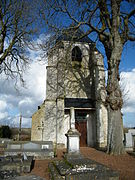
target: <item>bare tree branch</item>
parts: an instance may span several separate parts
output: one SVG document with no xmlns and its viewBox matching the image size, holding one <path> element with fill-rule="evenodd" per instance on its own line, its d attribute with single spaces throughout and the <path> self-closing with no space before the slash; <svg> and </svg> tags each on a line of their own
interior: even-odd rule
<svg viewBox="0 0 135 180">
<path fill-rule="evenodd" d="M 34 4 L 37 0 L 32 0 L 30 4 L 29 1 L 24 1 L 20 0 L 20 1 L 16 0 L 10 1 L 6 0 L 2 0 L 1 2 L 0 0 L 0 73 L 4 72 L 7 76 L 8 75 L 18 74 L 22 80 L 21 73 L 23 70 L 23 64 L 26 65 L 26 61 L 28 64 L 28 51 L 27 49 L 30 39 L 31 41 L 33 36 L 36 32 L 36 12 L 33 13 L 32 9 Z M 14 66 L 14 71 L 12 67 L 12 66 Z"/>
<path fill-rule="evenodd" d="M 68 30 L 74 31 L 83 28 L 84 32 L 78 39 L 89 35 L 94 32 L 103 46 L 105 50 L 105 54 L 107 59 L 108 71 L 108 75 L 106 91 L 107 95 L 106 102 L 108 110 L 108 153 L 116 154 L 120 154 L 124 153 L 123 140 L 123 129 L 121 121 L 121 110 L 123 103 L 122 95 L 119 83 L 120 78 L 119 73 L 119 67 L 122 53 L 124 45 L 128 40 L 135 41 L 134 31 L 135 27 L 135 9 L 131 6 L 129 1 L 126 2 L 127 7 L 122 8 L 125 6 L 125 2 L 121 0 L 109 0 L 111 1 L 103 0 L 91 0 L 87 1 L 83 0 L 82 1 L 78 0 L 73 1 L 69 0 L 46 0 L 45 3 L 49 5 L 45 11 L 44 16 L 48 26 L 52 26 L 56 31 L 63 32 L 67 29 L 67 33 L 71 32 Z M 117 128 L 117 124 L 119 125 L 119 129 Z"/>
</svg>

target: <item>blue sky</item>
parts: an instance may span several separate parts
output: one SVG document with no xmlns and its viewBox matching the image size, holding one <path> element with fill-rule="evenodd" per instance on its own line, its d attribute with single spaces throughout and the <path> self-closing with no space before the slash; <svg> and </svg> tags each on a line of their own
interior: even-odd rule
<svg viewBox="0 0 135 180">
<path fill-rule="evenodd" d="M 122 113 L 123 111 L 123 117 L 124 125 L 130 127 L 135 127 L 135 43 L 131 43 L 130 41 L 124 48 L 123 55 L 122 53 L 122 58 L 120 66 L 121 78 L 121 83 L 124 85 L 122 85 L 125 91 L 126 97 L 125 97 Z"/>
<path fill-rule="evenodd" d="M 133 69 L 134 67 L 135 69 L 135 42 L 128 42 L 128 44 L 124 46 L 124 50 L 122 56 L 122 58 L 120 66 L 120 71 L 129 71 Z"/>
<path fill-rule="evenodd" d="M 45 98 L 46 76 L 46 64 L 42 62 L 39 62 L 38 59 L 39 54 L 38 53 L 34 51 L 30 51 L 30 55 L 31 59 L 35 59 L 34 60 L 27 70 L 24 76 L 24 78 L 26 82 L 26 88 L 23 88 L 18 82 L 18 91 L 17 92 L 14 86 L 14 80 L 10 79 L 8 82 L 3 74 L 0 77 L 0 124 L 4 124 L 13 126 L 18 126 L 19 124 L 19 116 L 21 112 L 23 119 L 22 121 L 23 127 L 31 127 L 31 117 L 33 113 L 37 110 L 38 105 L 42 104 Z M 123 116 L 124 126 L 129 127 L 135 127 L 135 44 L 131 43 L 125 47 L 123 52 L 121 64 L 120 66 L 121 78 L 122 89 L 124 89 L 124 104 L 122 112 L 123 112 Z M 45 63 L 46 59 L 44 59 Z"/>
</svg>

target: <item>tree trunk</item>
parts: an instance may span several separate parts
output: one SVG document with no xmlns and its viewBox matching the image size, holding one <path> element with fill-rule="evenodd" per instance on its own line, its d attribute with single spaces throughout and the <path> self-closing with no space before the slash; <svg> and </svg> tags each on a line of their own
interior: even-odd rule
<svg viewBox="0 0 135 180">
<path fill-rule="evenodd" d="M 123 127 L 121 110 L 123 103 L 122 95 L 119 83 L 119 67 L 122 50 L 123 46 L 122 43 L 119 42 L 121 41 L 117 41 L 116 46 L 113 46 L 110 55 L 111 55 L 109 59 L 108 60 L 108 73 L 107 92 L 107 97 L 108 115 L 108 138 L 107 153 L 117 155 L 125 153 L 125 151 L 123 141 Z"/>
<path fill-rule="evenodd" d="M 101 42 L 103 43 L 105 50 L 107 58 L 108 66 L 108 77 L 106 91 L 107 89 L 107 97 L 106 101 L 108 109 L 108 137 L 107 152 L 111 154 L 115 154 L 116 155 L 125 153 L 125 151 L 123 141 L 123 127 L 121 109 L 123 104 L 122 95 L 119 83 L 120 78 L 119 75 L 119 66 L 121 58 L 123 47 L 123 42 L 121 37 L 119 33 L 120 19 L 120 0 L 111 0 L 111 10 L 112 18 L 110 26 L 110 34 L 107 36 L 99 36 Z"/>
<path fill-rule="evenodd" d="M 114 110 L 110 107 L 108 107 L 108 139 L 107 152 L 110 154 L 117 155 L 126 153 L 125 152 L 125 151 L 123 143 L 123 126 L 121 114 L 121 110 L 120 109 L 116 110 Z"/>
<path fill-rule="evenodd" d="M 119 66 L 121 58 L 121 56 L 123 48 L 123 44 L 119 35 L 119 34 L 114 32 L 114 35 L 112 39 L 112 36 L 110 36 L 108 41 L 100 36 L 100 40 L 103 44 L 104 45 L 107 58 L 108 66 L 108 77 L 106 90 L 107 92 L 107 97 L 106 101 L 108 110 L 108 136 L 107 151 L 109 154 L 113 154 L 117 155 L 120 154 L 124 154 L 125 152 L 123 141 L 123 126 L 121 110 L 123 103 L 122 95 L 119 83 L 120 78 L 119 75 Z"/>
<path fill-rule="evenodd" d="M 123 127 L 121 109 L 123 104 L 122 95 L 119 83 L 119 73 L 118 69 L 119 65 L 118 61 L 120 61 L 117 59 L 119 54 L 115 53 L 115 58 L 111 59 L 110 60 L 110 66 L 108 70 L 108 77 L 107 92 L 107 96 L 108 114 L 108 148 L 107 146 L 108 153 L 113 154 L 122 154 L 125 152 L 123 142 Z"/>
</svg>

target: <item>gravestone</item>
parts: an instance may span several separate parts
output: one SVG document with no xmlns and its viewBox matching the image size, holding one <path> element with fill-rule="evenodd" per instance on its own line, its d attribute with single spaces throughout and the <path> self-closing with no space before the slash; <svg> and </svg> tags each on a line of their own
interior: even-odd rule
<svg viewBox="0 0 135 180">
<path fill-rule="evenodd" d="M 67 133 L 68 134 L 65 134 L 67 138 L 67 153 L 70 154 L 74 154 L 72 153 L 76 154 L 79 154 L 80 152 L 80 145 L 79 147 L 80 140 L 80 136 L 81 134 L 77 131 L 79 130 L 75 129 L 75 112 L 73 107 L 71 107 L 70 110 L 70 117 L 71 115 L 70 122 L 70 128 Z"/>
<path fill-rule="evenodd" d="M 135 129 L 129 129 L 127 134 L 126 132 L 125 135 L 125 149 L 128 151 L 134 151 L 135 147 Z"/>
<path fill-rule="evenodd" d="M 8 144 L 7 147 L 7 149 L 11 149 L 14 150 L 14 149 L 18 150 L 22 148 L 21 145 L 22 144 Z"/>
<path fill-rule="evenodd" d="M 35 142 L 21 142 L 17 141 L 19 142 L 11 142 L 7 144 L 7 147 L 4 152 L 4 155 L 9 156 L 9 155 L 11 156 L 15 156 L 19 154 L 23 155 L 25 153 L 26 156 L 31 156 L 35 158 L 33 159 L 41 159 L 52 158 L 54 157 L 53 144 L 51 141 L 43 141 L 39 142 L 41 141 Z"/>
<path fill-rule="evenodd" d="M 41 149 L 41 145 L 40 144 L 32 143 L 34 142 L 29 142 L 24 144 L 23 144 L 22 148 L 25 150 L 30 150 L 31 149 L 36 150 L 40 150 Z"/>
<path fill-rule="evenodd" d="M 49 164 L 50 178 L 52 180 L 64 180 L 62 179 L 71 180 L 95 180 L 93 179 L 100 180 L 119 180 L 119 174 L 115 171 L 95 161 L 86 158 L 80 157 L 82 158 L 76 158 L 72 157 L 72 158 L 65 159 L 61 161 L 54 161 L 54 162 Z"/>
<path fill-rule="evenodd" d="M 22 156 L 21 156 L 17 155 L 19 156 L 14 156 L 0 157 L 0 175 L 3 174 L 5 173 L 3 172 L 7 172 L 8 175 L 8 172 L 13 171 L 17 173 L 23 173 L 21 172 L 27 173 L 31 171 L 31 169 L 33 158 L 31 157 L 27 157 L 27 159 L 26 159 Z"/>
</svg>

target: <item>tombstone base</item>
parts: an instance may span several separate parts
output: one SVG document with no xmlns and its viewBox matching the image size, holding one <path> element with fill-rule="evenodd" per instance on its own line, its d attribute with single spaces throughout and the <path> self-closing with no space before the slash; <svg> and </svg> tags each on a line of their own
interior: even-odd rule
<svg viewBox="0 0 135 180">
<path fill-rule="evenodd" d="M 68 130 L 67 134 L 65 134 L 67 138 L 67 153 L 70 154 L 80 154 L 80 144 L 79 146 L 80 142 L 80 135 L 81 135 L 76 129 L 72 129 L 72 128 Z"/>
<path fill-rule="evenodd" d="M 50 179 L 57 180 L 64 180 L 62 179 L 71 180 L 71 179 L 78 180 L 83 180 L 81 179 L 90 180 L 94 180 L 92 179 L 101 180 L 119 180 L 119 173 L 97 162 L 83 157 L 79 158 L 77 158 L 74 156 L 69 157 L 68 155 L 68 159 L 65 159 L 60 161 L 56 161 L 49 164 L 50 178 Z"/>
</svg>

